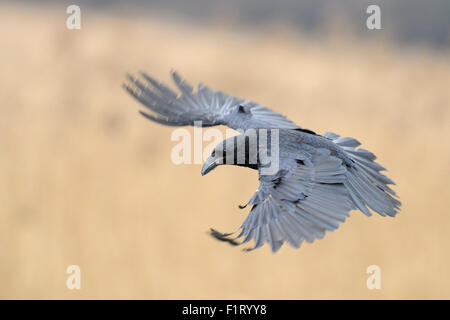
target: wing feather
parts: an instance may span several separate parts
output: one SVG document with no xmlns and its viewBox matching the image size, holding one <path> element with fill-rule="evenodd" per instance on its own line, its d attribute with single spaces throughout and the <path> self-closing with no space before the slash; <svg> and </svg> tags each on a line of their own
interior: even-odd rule
<svg viewBox="0 0 450 320">
<path fill-rule="evenodd" d="M 178 73 L 172 71 L 172 78 L 181 96 L 167 86 L 159 82 L 144 72 L 139 72 L 140 78 L 127 74 L 127 82 L 123 85 L 127 92 L 143 105 L 151 111 L 151 113 L 140 112 L 149 120 L 168 126 L 178 126 L 193 125 L 197 121 L 201 121 L 203 126 L 226 125 L 234 129 L 267 128 L 283 128 L 298 129 L 299 127 L 282 115 L 256 103 L 228 95 L 220 91 L 213 91 L 200 83 L 195 93 L 193 87 L 180 77 Z"/>
<path fill-rule="evenodd" d="M 323 238 L 325 231 L 333 231 L 344 221 L 353 207 L 347 190 L 344 185 L 346 170 L 340 159 L 330 155 L 330 151 L 316 150 L 315 155 L 308 155 L 311 161 L 299 162 L 294 159 L 289 159 L 275 176 L 266 176 L 260 175 L 260 186 L 257 192 L 258 196 L 252 196 L 257 200 L 241 227 L 241 232 L 236 238 L 244 237 L 242 244 L 254 239 L 254 246 L 251 250 L 261 247 L 265 243 L 269 244 L 273 252 L 279 250 L 283 242 L 288 242 L 291 246 L 298 248 L 304 240 L 308 242 Z"/>
</svg>

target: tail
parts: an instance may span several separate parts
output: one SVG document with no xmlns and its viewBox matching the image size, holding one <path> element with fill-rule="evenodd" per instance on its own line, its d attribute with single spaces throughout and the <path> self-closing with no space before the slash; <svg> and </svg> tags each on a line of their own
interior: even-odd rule
<svg viewBox="0 0 450 320">
<path fill-rule="evenodd" d="M 367 207 L 383 216 L 387 215 L 393 217 L 397 214 L 400 208 L 401 204 L 396 194 L 388 185 L 396 185 L 393 181 L 379 171 L 387 170 L 382 166 L 375 162 L 376 156 L 371 152 L 361 148 L 355 149 L 361 144 L 355 139 L 346 137 L 342 138 L 335 134 L 328 132 L 324 136 L 332 141 L 344 150 L 345 154 L 353 164 L 348 169 L 347 176 L 347 180 L 344 184 L 348 191 L 355 207 L 368 216 L 372 215 Z"/>
</svg>

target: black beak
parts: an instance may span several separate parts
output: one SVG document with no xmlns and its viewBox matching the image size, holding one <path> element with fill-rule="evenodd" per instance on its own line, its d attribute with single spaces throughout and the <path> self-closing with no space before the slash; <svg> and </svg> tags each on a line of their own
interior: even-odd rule
<svg viewBox="0 0 450 320">
<path fill-rule="evenodd" d="M 212 157 L 208 157 L 208 158 L 204 163 L 201 172 L 202 176 L 206 175 L 208 173 L 218 166 L 217 161 L 218 160 Z"/>
</svg>

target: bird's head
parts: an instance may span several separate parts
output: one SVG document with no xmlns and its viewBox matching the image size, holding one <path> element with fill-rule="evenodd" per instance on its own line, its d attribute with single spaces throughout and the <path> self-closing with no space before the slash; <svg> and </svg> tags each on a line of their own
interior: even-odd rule
<svg viewBox="0 0 450 320">
<path fill-rule="evenodd" d="M 217 167 L 218 166 L 227 163 L 227 150 L 226 141 L 228 140 L 223 140 L 225 141 L 220 142 L 213 150 L 211 154 L 205 161 L 202 168 L 201 173 L 203 175 L 205 175 Z M 232 152 L 228 152 L 229 155 Z"/>
<path fill-rule="evenodd" d="M 202 175 L 205 175 L 214 169 L 218 166 L 223 164 L 243 166 L 248 167 L 253 169 L 257 169 L 258 149 L 256 135 L 254 137 L 247 134 L 241 134 L 227 139 L 219 143 L 213 150 L 210 156 L 205 161 L 201 171 Z"/>
</svg>

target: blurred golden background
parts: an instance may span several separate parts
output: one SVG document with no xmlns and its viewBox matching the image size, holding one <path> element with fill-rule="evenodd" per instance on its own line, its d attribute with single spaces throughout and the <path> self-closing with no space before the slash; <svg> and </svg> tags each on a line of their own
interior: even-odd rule
<svg viewBox="0 0 450 320">
<path fill-rule="evenodd" d="M 263 29 L 237 26 L 219 15 L 209 26 L 165 15 L 82 9 L 82 30 L 66 30 L 65 6 L 50 5 L 38 8 L 28 4 L 4 4 L 0 6 L 1 72 L 0 102 L 0 299 L 25 298 L 248 299 L 375 299 L 450 298 L 450 241 L 449 237 L 450 215 L 450 151 L 448 141 L 450 134 L 450 55 L 447 47 L 432 48 L 428 45 L 408 47 L 398 45 L 387 36 L 358 37 L 337 22 L 319 37 L 299 32 L 288 23 L 274 22 Z M 231 94 L 256 101 L 284 114 L 301 126 L 322 133 L 329 131 L 359 139 L 365 148 L 374 152 L 397 185 L 395 189 L 403 202 L 401 213 L 394 219 L 375 215 L 369 218 L 356 210 L 339 229 L 320 240 L 296 250 L 286 245 L 274 256 L 267 246 L 249 253 L 215 240 L 206 233 L 212 226 L 223 232 L 232 231 L 242 223 L 248 211 L 236 208 L 251 197 L 258 184 L 256 172 L 240 167 L 222 167 L 205 177 L 200 176 L 201 165 L 173 165 L 170 159 L 172 128 L 150 123 L 136 112 L 142 107 L 120 87 L 126 73 L 142 70 L 169 84 L 170 69 L 176 69 L 192 84 L 199 82 Z M 382 290 L 368 290 L 366 268 L 373 264 L 381 266 Z M 66 268 L 73 263 L 81 267 L 81 290 L 68 290 Z"/>
</svg>

